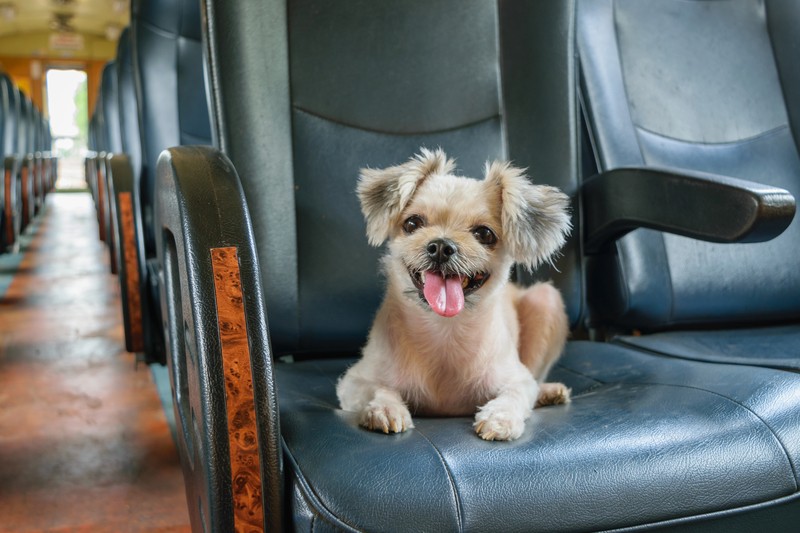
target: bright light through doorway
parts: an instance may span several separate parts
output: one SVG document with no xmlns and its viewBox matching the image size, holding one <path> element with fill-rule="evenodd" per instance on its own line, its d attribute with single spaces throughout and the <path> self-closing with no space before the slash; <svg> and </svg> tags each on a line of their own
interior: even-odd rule
<svg viewBox="0 0 800 533">
<path fill-rule="evenodd" d="M 53 142 L 52 151 L 59 156 L 59 165 L 57 189 L 86 189 L 83 167 L 83 160 L 87 145 L 87 128 L 88 124 L 87 101 L 87 76 L 84 71 L 56 69 L 49 69 L 46 76 L 48 108 Z"/>
</svg>

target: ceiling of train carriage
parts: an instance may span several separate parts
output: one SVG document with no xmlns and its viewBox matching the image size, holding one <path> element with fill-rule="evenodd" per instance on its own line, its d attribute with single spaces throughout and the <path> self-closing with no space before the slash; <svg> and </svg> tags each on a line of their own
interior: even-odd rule
<svg viewBox="0 0 800 533">
<path fill-rule="evenodd" d="M 129 23 L 130 0 L 0 0 L 0 55 L 12 56 L 73 57 L 101 59 L 113 56 L 116 42 L 122 29 Z"/>
</svg>

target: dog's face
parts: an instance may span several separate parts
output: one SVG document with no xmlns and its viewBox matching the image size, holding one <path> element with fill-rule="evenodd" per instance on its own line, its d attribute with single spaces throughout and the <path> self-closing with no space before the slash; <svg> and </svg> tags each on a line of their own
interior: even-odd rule
<svg viewBox="0 0 800 533">
<path fill-rule="evenodd" d="M 551 258 L 563 244 L 570 225 L 567 211 L 568 197 L 553 187 L 532 185 L 520 170 L 503 163 L 488 164 L 482 181 L 452 175 L 454 164 L 439 150 L 433 152 L 423 149 L 421 154 L 402 165 L 379 170 L 363 169 L 357 190 L 366 222 L 370 243 L 377 246 L 389 238 L 388 273 L 390 284 L 395 284 L 404 293 L 443 317 L 455 317 L 468 305 L 475 305 L 506 282 L 512 265 L 517 262 L 531 269 Z"/>
</svg>

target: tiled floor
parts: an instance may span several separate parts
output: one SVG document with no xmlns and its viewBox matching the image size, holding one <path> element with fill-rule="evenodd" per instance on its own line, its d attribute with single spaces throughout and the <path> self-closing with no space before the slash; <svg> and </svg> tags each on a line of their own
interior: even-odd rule
<svg viewBox="0 0 800 533">
<path fill-rule="evenodd" d="M 0 278 L 14 274 L 4 293 L 0 292 L 0 532 L 67 531 L 105 532 L 130 531 L 189 531 L 189 522 L 179 461 L 152 375 L 145 365 L 134 365 L 134 356 L 124 351 L 118 281 L 109 273 L 107 251 L 99 241 L 92 203 L 88 193 L 56 193 L 49 195 L 47 207 L 17 267 L 14 260 L 0 261 Z"/>
</svg>

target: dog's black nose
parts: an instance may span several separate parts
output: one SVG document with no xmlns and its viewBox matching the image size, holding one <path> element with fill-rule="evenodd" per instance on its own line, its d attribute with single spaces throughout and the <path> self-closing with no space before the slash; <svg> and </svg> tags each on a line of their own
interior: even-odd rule
<svg viewBox="0 0 800 533">
<path fill-rule="evenodd" d="M 448 239 L 436 239 L 427 244 L 426 250 L 429 257 L 431 259 L 437 263 L 444 263 L 448 261 L 450 257 L 457 252 L 457 247 L 455 243 Z"/>
</svg>

